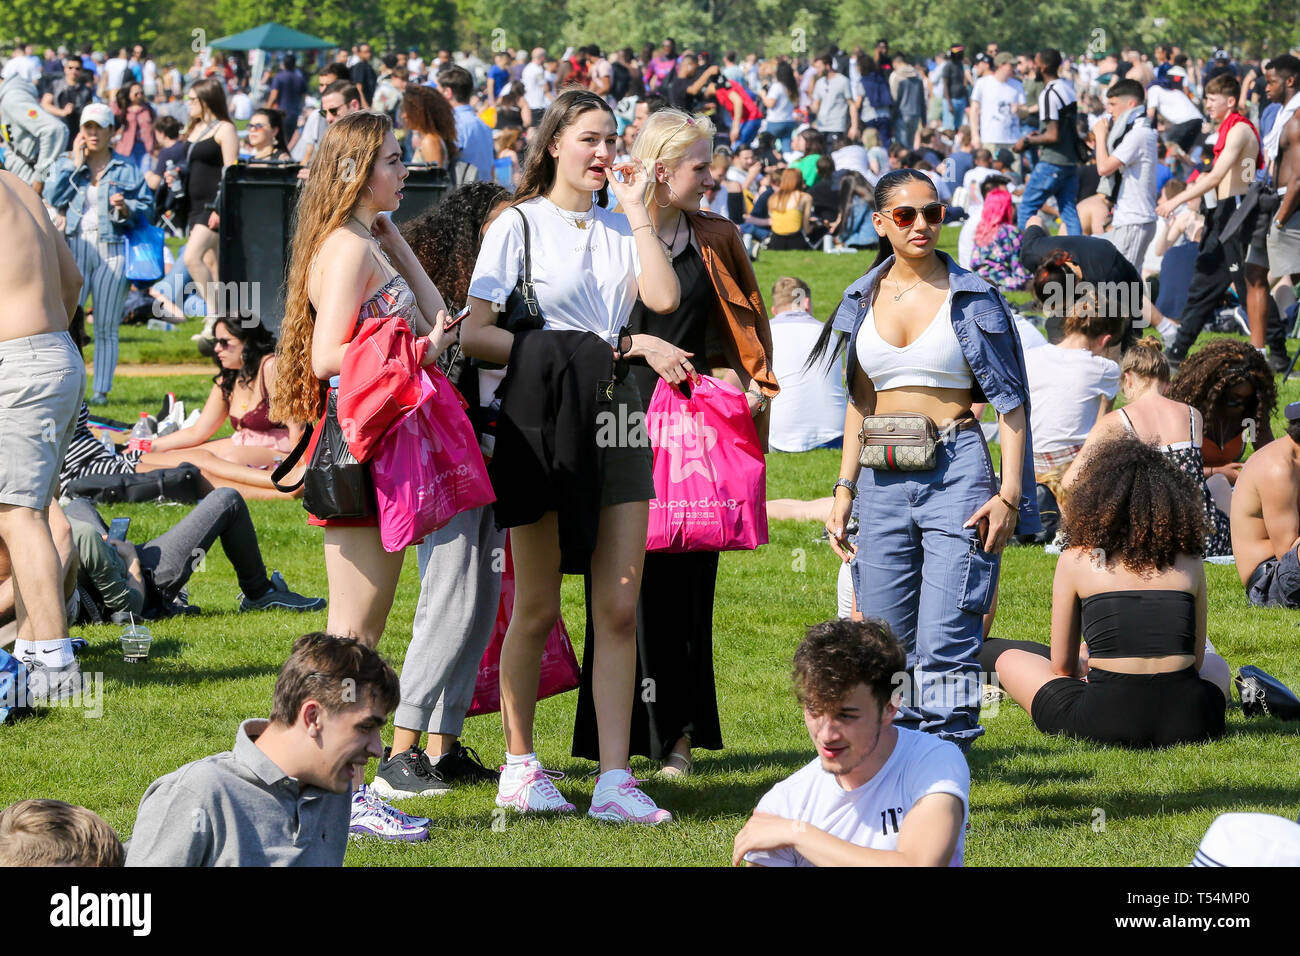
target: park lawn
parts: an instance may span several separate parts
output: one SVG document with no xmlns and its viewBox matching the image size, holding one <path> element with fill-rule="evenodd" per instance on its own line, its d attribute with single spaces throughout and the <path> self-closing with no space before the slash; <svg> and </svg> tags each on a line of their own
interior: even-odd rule
<svg viewBox="0 0 1300 956">
<path fill-rule="evenodd" d="M 430 841 L 394 847 L 369 840 L 351 842 L 346 862 L 358 865 L 726 865 L 733 837 L 764 791 L 814 757 L 789 681 L 791 656 L 806 627 L 834 615 L 837 562 L 814 523 L 774 522 L 769 544 L 755 552 L 722 555 L 715 613 L 715 663 L 725 751 L 696 753 L 696 774 L 682 783 L 650 782 L 645 789 L 676 816 L 672 824 L 656 829 L 614 827 L 584 818 L 526 822 L 494 811 L 491 785 L 403 803 L 404 810 L 434 817 Z M 1227 737 L 1211 744 L 1137 753 L 1044 737 L 1020 708 L 1006 700 L 982 717 L 987 731 L 971 751 L 972 811 L 965 855 L 968 865 L 1185 865 L 1214 815 L 1229 810 L 1271 811 L 1293 819 L 1299 802 L 1300 738 L 1293 723 L 1244 718 L 1236 701 L 1229 710 Z M 238 583 L 219 548 L 195 571 L 189 591 L 204 615 L 154 623 L 155 647 L 145 666 L 122 664 L 114 626 L 75 628 L 92 644 L 81 660 L 86 673 L 103 673 L 102 717 L 62 708 L 1 728 L 0 806 L 25 797 L 57 797 L 95 809 L 127 838 L 141 794 L 152 780 L 191 760 L 230 748 L 239 720 L 268 713 L 275 675 L 296 635 L 325 626 L 326 614 L 236 616 Z M 1206 565 L 1210 588 L 1209 638 L 1234 668 L 1252 662 L 1300 689 L 1297 614 L 1285 610 L 1249 608 L 1234 567 Z M 264 556 L 297 591 L 327 594 L 319 530 L 308 528 L 298 502 L 251 502 Z M 1047 641 L 1054 559 L 1038 548 L 1014 547 L 1005 555 L 995 636 Z M 576 697 L 572 692 L 539 704 L 536 740 L 546 765 L 569 774 L 560 787 L 583 811 L 590 802 L 595 765 L 567 757 Z M 757 270 L 764 288 L 784 271 L 809 280 L 817 313 L 826 316 L 845 285 L 864 270 L 869 257 L 765 253 Z M 769 456 L 769 497 L 823 496 L 838 469 L 838 451 Z M 210 387 L 207 377 L 120 378 L 104 413 L 130 421 L 141 408 L 153 411 L 168 389 L 189 403 L 201 403 Z M 413 555 L 409 556 L 381 650 L 399 668 L 409 641 L 418 587 Z M 132 515 L 131 539 L 141 541 L 164 531 L 183 513 L 182 506 L 133 505 L 104 508 L 105 515 Z M 468 720 L 464 738 L 491 766 L 501 761 L 504 746 L 499 720 L 493 714 Z M 563 614 L 580 653 L 585 620 L 580 579 L 569 578 L 563 593 Z M 1300 399 L 1300 385 L 1283 385 L 1281 402 Z M 647 778 L 655 766 L 638 757 L 632 770 Z"/>
</svg>

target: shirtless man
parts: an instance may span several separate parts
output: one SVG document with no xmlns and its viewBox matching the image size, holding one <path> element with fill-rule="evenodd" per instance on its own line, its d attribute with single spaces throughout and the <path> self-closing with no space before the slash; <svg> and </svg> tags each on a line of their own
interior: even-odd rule
<svg viewBox="0 0 1300 956">
<path fill-rule="evenodd" d="M 1293 284 L 1300 288 L 1300 58 L 1287 54 L 1270 60 L 1266 66 L 1266 90 L 1270 101 L 1282 104 L 1284 109 L 1265 143 L 1268 160 L 1273 164 L 1273 181 L 1281 198 L 1280 205 L 1270 224 L 1267 246 L 1270 273 L 1276 276 L 1289 275 Z"/>
<path fill-rule="evenodd" d="M 1287 429 L 1285 438 L 1271 442 L 1258 450 L 1247 460 L 1238 477 L 1232 498 L 1231 519 L 1232 546 L 1237 568 L 1250 602 L 1259 606 L 1279 605 L 1300 609 L 1300 479 L 1300 401 L 1286 407 Z"/>
<path fill-rule="evenodd" d="M 1206 197 L 1207 217 L 1206 226 L 1177 337 L 1166 355 L 1173 370 L 1184 359 L 1206 322 L 1213 316 L 1229 286 L 1234 284 L 1243 303 L 1249 299 L 1248 281 L 1252 288 L 1260 283 L 1267 299 L 1267 268 L 1247 266 L 1249 244 L 1257 216 L 1252 212 L 1229 239 L 1221 234 L 1255 179 L 1261 147 L 1256 128 L 1238 110 L 1239 83 L 1233 75 L 1223 72 L 1205 85 L 1205 105 L 1212 122 L 1221 127 L 1230 124 L 1222 148 L 1216 151 L 1214 166 L 1179 193 L 1156 203 L 1156 216 L 1167 217 L 1180 205 Z M 1268 328 L 1270 363 L 1278 371 L 1286 369 L 1285 334 L 1279 321 Z M 1266 319 L 1273 317 L 1266 308 L 1251 311 L 1251 342 L 1258 348 L 1264 348 Z"/>
<path fill-rule="evenodd" d="M 78 692 L 81 678 L 69 638 L 62 591 L 63 570 L 49 522 L 49 507 L 84 392 L 85 366 L 66 329 L 77 304 L 82 280 L 66 242 L 57 234 L 36 193 L 14 174 L 0 170 L 0 233 L 7 241 L 7 254 L 0 257 L 0 286 L 6 293 L 0 312 L 0 416 L 7 453 L 0 457 L 0 537 L 10 554 L 22 556 L 13 565 L 18 636 L 13 655 L 28 666 L 30 698 L 52 703 Z"/>
</svg>

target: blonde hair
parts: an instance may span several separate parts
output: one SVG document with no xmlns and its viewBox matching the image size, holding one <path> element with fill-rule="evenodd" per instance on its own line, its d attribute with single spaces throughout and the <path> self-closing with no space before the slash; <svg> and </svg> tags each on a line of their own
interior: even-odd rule
<svg viewBox="0 0 1300 956">
<path fill-rule="evenodd" d="M 1138 339 L 1124 354 L 1121 361 L 1121 373 L 1132 373 L 1140 378 L 1164 383 L 1168 383 L 1171 378 L 1169 363 L 1163 353 L 1163 344 L 1159 338 L 1152 336 L 1145 336 Z"/>
<path fill-rule="evenodd" d="M 347 222 L 361 200 L 386 135 L 391 131 L 391 122 L 385 114 L 359 110 L 341 118 L 327 129 L 312 159 L 311 172 L 295 210 L 291 258 L 285 289 L 285 311 L 277 353 L 277 386 L 272 397 L 272 418 L 282 422 L 315 422 L 323 412 L 323 389 L 312 368 L 312 342 L 316 312 L 308 293 L 311 268 L 325 239 Z"/>
<path fill-rule="evenodd" d="M 51 799 L 27 799 L 0 810 L 0 867 L 33 867 L 64 866 L 121 867 L 124 861 L 124 851 L 118 836 L 105 820 L 86 808 Z"/>
<path fill-rule="evenodd" d="M 631 155 L 642 161 L 649 175 L 644 202 L 649 205 L 657 182 L 653 172 L 653 164 L 657 162 L 672 170 L 679 166 L 688 152 L 700 141 L 714 142 L 715 125 L 703 115 L 693 116 L 683 111 L 669 108 L 655 112 L 647 119 L 631 148 Z"/>
</svg>

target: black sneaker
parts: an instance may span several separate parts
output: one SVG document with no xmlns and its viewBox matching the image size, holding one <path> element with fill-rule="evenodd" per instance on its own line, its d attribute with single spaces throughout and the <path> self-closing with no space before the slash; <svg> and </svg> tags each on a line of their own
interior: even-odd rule
<svg viewBox="0 0 1300 956">
<path fill-rule="evenodd" d="M 441 756 L 433 766 L 435 771 L 441 778 L 449 783 L 464 783 L 471 784 L 491 782 L 498 783 L 500 778 L 499 772 L 490 769 L 484 765 L 476 751 L 457 742 L 453 750 Z"/>
<path fill-rule="evenodd" d="M 395 756 L 391 756 L 391 748 L 384 748 L 384 759 L 380 761 L 372 786 L 376 793 L 388 800 L 397 800 L 421 796 L 440 796 L 450 792 L 451 786 L 432 766 L 426 753 L 417 746 L 411 748 Z"/>
<path fill-rule="evenodd" d="M 1285 373 L 1290 366 L 1290 358 L 1284 353 L 1271 352 L 1268 357 L 1267 361 L 1270 368 L 1275 374 L 1280 374 Z"/>
</svg>

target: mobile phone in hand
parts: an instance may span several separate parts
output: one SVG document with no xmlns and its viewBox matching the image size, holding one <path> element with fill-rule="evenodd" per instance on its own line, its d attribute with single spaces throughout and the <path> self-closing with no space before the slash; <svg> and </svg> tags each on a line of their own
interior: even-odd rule
<svg viewBox="0 0 1300 956">
<path fill-rule="evenodd" d="M 108 535 L 109 541 L 124 541 L 128 532 L 131 521 L 130 517 L 116 517 L 111 522 Z"/>
<path fill-rule="evenodd" d="M 470 306 L 467 304 L 455 317 L 447 319 L 444 323 L 444 331 L 449 331 L 453 329 L 463 321 L 470 312 Z"/>
</svg>

